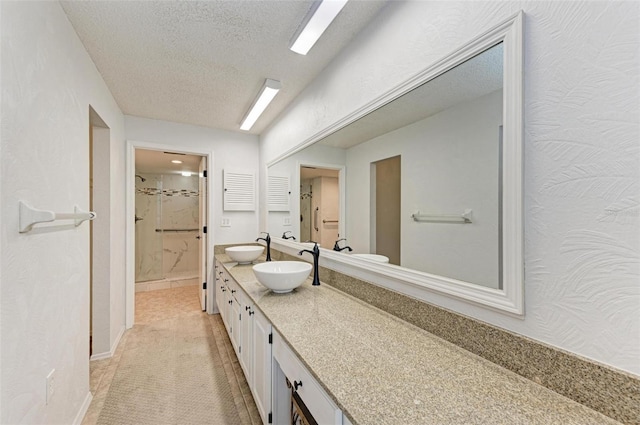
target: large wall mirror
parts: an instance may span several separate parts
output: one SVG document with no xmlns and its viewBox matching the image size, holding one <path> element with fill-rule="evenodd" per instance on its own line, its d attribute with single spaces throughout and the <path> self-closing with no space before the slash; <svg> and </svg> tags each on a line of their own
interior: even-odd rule
<svg viewBox="0 0 640 425">
<path fill-rule="evenodd" d="M 281 246 L 295 248 L 309 239 L 321 243 L 325 260 L 355 270 L 362 268 L 379 275 L 382 285 L 391 280 L 393 289 L 402 291 L 402 285 L 410 285 L 413 296 L 418 288 L 443 293 L 518 315 L 523 315 L 522 205 L 522 15 L 519 14 L 478 37 L 413 78 L 311 140 L 303 143 L 298 150 L 270 163 L 268 170 L 270 198 L 279 190 L 288 195 L 285 208 L 268 208 L 268 228 L 274 238 L 283 235 L 296 238 L 277 241 Z"/>
</svg>

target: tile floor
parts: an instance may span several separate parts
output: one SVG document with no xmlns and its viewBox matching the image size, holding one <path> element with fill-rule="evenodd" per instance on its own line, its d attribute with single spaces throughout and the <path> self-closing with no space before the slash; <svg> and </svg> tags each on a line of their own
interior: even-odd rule
<svg viewBox="0 0 640 425">
<path fill-rule="evenodd" d="M 200 310 L 200 302 L 198 296 L 199 286 L 188 286 L 161 290 L 136 293 L 135 301 L 136 307 L 135 325 L 140 325 L 170 318 Z M 239 416 L 243 424 L 250 425 L 257 425 L 262 423 L 256 406 L 247 383 L 221 319 L 219 315 L 210 315 L 209 320 L 231 389 Z M 91 404 L 83 420 L 81 425 L 92 425 L 96 424 L 126 344 L 127 333 L 125 332 L 112 358 L 90 361 L 90 390 L 93 396 Z"/>
</svg>

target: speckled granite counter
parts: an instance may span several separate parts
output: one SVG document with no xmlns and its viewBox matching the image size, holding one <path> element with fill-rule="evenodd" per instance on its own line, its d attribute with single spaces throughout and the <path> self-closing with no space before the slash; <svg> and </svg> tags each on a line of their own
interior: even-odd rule
<svg viewBox="0 0 640 425">
<path fill-rule="evenodd" d="M 492 363 L 341 292 L 327 285 L 312 287 L 309 280 L 290 294 L 274 294 L 258 283 L 249 265 L 236 265 L 225 254 L 215 254 L 217 258 L 252 299 L 336 403 L 354 424 L 565 424 L 614 424 L 618 422 Z"/>
</svg>

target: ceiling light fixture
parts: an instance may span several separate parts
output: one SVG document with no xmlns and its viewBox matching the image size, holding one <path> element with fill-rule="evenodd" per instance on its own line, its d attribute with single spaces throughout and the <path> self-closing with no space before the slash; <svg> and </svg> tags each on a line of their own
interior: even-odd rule
<svg viewBox="0 0 640 425">
<path fill-rule="evenodd" d="M 270 79 L 266 79 L 261 91 L 243 120 L 240 129 L 249 131 L 258 118 L 263 112 L 279 91 L 281 87 L 281 83 L 278 81 Z"/>
<path fill-rule="evenodd" d="M 291 50 L 302 55 L 306 55 L 313 46 L 332 22 L 345 5 L 348 0 L 320 0 L 314 2 L 312 7 L 307 14 L 301 25 L 293 38 L 293 42 L 290 47 Z"/>
<path fill-rule="evenodd" d="M 178 160 L 171 160 L 172 163 L 176 164 L 180 164 L 184 161 Z"/>
</svg>

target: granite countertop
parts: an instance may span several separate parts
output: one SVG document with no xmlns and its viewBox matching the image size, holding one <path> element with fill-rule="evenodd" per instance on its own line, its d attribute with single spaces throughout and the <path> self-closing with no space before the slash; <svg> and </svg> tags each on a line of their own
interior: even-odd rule
<svg viewBox="0 0 640 425">
<path fill-rule="evenodd" d="M 389 425 L 398 424 L 618 424 L 614 420 L 467 351 L 325 284 L 312 288 L 310 279 L 289 294 L 275 294 L 258 283 L 250 265 L 237 265 L 223 253 L 215 256 L 255 303 L 353 424 Z"/>
</svg>

